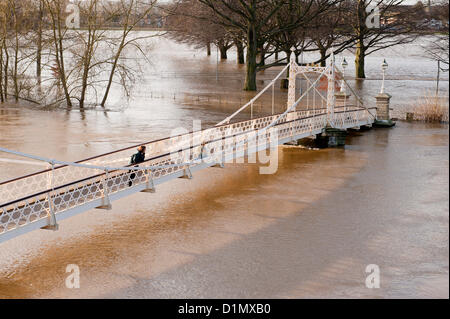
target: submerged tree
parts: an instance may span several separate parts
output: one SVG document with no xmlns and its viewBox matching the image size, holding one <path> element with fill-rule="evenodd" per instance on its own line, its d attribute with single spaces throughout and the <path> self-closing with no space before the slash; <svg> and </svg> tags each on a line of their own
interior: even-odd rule
<svg viewBox="0 0 450 319">
<path fill-rule="evenodd" d="M 256 75 L 258 71 L 262 70 L 275 65 L 279 65 L 279 61 L 269 64 L 265 64 L 266 54 L 273 55 L 280 49 L 275 44 L 275 38 L 284 32 L 295 34 L 297 30 L 306 27 L 307 22 L 311 20 L 313 16 L 325 11 L 335 3 L 342 1 L 340 0 L 304 0 L 300 1 L 290 0 L 233 0 L 229 1 L 197 0 L 200 4 L 209 9 L 206 15 L 197 17 L 197 19 L 206 20 L 224 27 L 231 32 L 241 35 L 247 49 L 246 58 L 246 76 L 243 90 L 256 91 Z M 258 55 L 261 56 L 258 62 Z"/>
<path fill-rule="evenodd" d="M 234 45 L 238 47 L 238 52 L 243 53 L 243 48 L 239 47 L 242 43 L 239 36 L 235 36 L 232 32 L 223 26 L 208 19 L 204 18 L 210 14 L 210 10 L 195 0 L 185 0 L 173 4 L 168 10 L 170 11 L 170 18 L 168 19 L 167 26 L 170 31 L 170 37 L 180 43 L 192 45 L 197 48 L 205 47 L 209 56 L 211 53 L 211 44 L 216 45 L 220 53 L 221 59 L 227 59 L 227 51 Z"/>
<path fill-rule="evenodd" d="M 353 2 L 351 8 L 351 17 L 354 17 L 350 21 L 353 32 L 355 54 L 356 78 L 365 78 L 365 60 L 366 56 L 383 49 L 394 46 L 409 43 L 415 40 L 418 35 L 415 31 L 420 27 L 417 21 L 417 13 L 413 7 L 404 6 L 405 0 L 349 0 Z"/>
<path fill-rule="evenodd" d="M 151 11 L 155 8 L 156 0 L 118 0 L 113 2 L 102 0 L 18 0 L 0 0 L 0 101 L 3 102 L 11 92 L 15 99 L 29 99 L 31 93 L 36 103 L 57 104 L 64 103 L 67 107 L 78 106 L 83 109 L 88 102 L 92 104 L 100 99 L 99 104 L 105 106 L 113 85 L 119 84 L 128 96 L 135 78 L 140 72 L 138 59 L 126 60 L 122 58 L 127 48 L 133 48 L 134 53 L 142 54 L 148 62 L 142 40 L 161 34 L 148 33 L 143 35 L 134 32 L 139 24 L 149 16 Z M 118 31 L 107 30 L 112 22 L 122 28 Z M 31 65 L 36 65 L 36 72 L 31 71 Z"/>
</svg>

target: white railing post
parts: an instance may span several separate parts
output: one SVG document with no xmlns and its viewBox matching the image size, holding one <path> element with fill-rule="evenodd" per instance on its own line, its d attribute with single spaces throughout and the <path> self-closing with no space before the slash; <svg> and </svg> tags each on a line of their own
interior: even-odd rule
<svg viewBox="0 0 450 319">
<path fill-rule="evenodd" d="M 52 161 L 48 163 L 51 165 L 51 173 L 48 174 L 47 178 L 47 184 L 50 189 L 47 193 L 47 199 L 49 208 L 48 215 L 48 225 L 43 227 L 42 228 L 42 229 L 51 230 L 55 231 L 59 229 L 59 225 L 57 223 L 55 212 L 54 201 L 53 203 L 54 189 L 54 171 L 55 163 Z"/>
<path fill-rule="evenodd" d="M 294 54 L 295 48 L 291 48 L 290 62 L 289 65 L 289 75 L 288 94 L 288 98 L 287 109 L 288 109 L 295 103 L 296 99 L 296 80 L 295 82 L 296 74 L 296 69 L 295 52 Z M 291 110 L 295 112 L 295 109 Z"/>
<path fill-rule="evenodd" d="M 156 191 L 154 184 L 153 177 L 153 173 L 151 168 L 146 170 L 145 169 L 146 177 L 146 188 L 140 192 L 149 193 L 155 193 Z"/>
<path fill-rule="evenodd" d="M 327 114 L 328 122 L 332 127 L 333 125 L 334 117 L 335 95 L 335 60 L 334 53 L 331 53 L 330 60 L 330 70 L 328 76 L 327 100 Z"/>
<path fill-rule="evenodd" d="M 98 209 L 112 210 L 112 206 L 109 197 L 108 181 L 109 177 L 109 171 L 106 167 L 105 170 L 105 176 L 102 180 L 103 191 L 103 195 L 101 199 L 102 203 L 100 206 L 96 207 Z"/>
</svg>

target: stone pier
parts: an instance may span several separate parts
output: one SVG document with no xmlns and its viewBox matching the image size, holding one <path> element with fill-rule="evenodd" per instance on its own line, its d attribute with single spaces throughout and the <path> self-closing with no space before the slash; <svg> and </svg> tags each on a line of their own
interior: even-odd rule
<svg viewBox="0 0 450 319">
<path fill-rule="evenodd" d="M 375 122 L 374 121 L 374 126 L 381 127 L 391 127 L 395 125 L 395 122 L 392 121 L 390 117 L 390 101 L 391 95 L 387 93 L 380 93 L 375 97 L 376 99 L 376 105 L 377 109 L 376 114 L 377 118 Z"/>
<path fill-rule="evenodd" d="M 318 147 L 324 148 L 327 147 L 336 147 L 345 146 L 346 136 L 347 136 L 347 132 L 346 130 L 342 130 L 330 127 L 326 127 L 321 134 L 317 135 L 316 139 L 316 143 Z"/>
<path fill-rule="evenodd" d="M 349 100 L 350 94 L 348 94 L 345 92 L 344 92 L 340 91 L 342 92 L 337 92 L 335 95 L 335 107 L 343 107 L 348 105 L 347 101 Z"/>
</svg>

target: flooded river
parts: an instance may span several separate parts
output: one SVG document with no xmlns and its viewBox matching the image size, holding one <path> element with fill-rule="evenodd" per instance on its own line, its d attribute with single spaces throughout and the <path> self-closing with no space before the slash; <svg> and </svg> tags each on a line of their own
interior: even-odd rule
<svg viewBox="0 0 450 319">
<path fill-rule="evenodd" d="M 285 147 L 279 147 L 279 166 L 276 175 L 260 175 L 256 164 L 228 164 L 224 169 L 212 168 L 196 173 L 192 181 L 178 180 L 159 186 L 155 194 L 137 194 L 113 203 L 112 211 L 93 210 L 62 221 L 58 232 L 35 231 L 0 245 L 0 298 L 59 298 L 346 298 L 449 298 L 449 220 L 449 138 L 447 125 L 398 122 L 395 128 L 353 132 L 347 139 L 346 148 L 313 150 Z M 0 106 L 0 146 L 62 160 L 76 160 L 134 144 L 166 136 L 176 127 L 192 128 L 192 119 L 201 120 L 204 127 L 217 123 L 253 94 L 240 91 L 243 69 L 235 64 L 233 53 L 229 61 L 219 63 L 216 74 L 216 58 L 160 38 L 151 53 L 153 64 L 146 72 L 131 101 L 122 101 L 116 91 L 108 110 L 45 110 L 9 105 Z M 432 64 L 422 59 L 411 48 L 409 58 L 401 58 L 393 51 L 387 56 L 390 66 L 386 90 L 393 95 L 393 106 L 410 105 L 425 90 L 434 87 Z M 359 84 L 352 82 L 367 101 L 372 100 L 380 85 L 382 55 L 367 59 L 369 79 Z M 8 162 L 12 157 L 0 154 L 0 181 L 44 168 L 27 162 L 19 163 Z M 81 273 L 79 289 L 66 289 L 66 267 L 70 264 L 78 265 Z M 380 270 L 380 289 L 366 288 L 366 265 L 376 264 Z M 268 70 L 258 78 L 260 87 L 276 74 L 278 70 Z M 285 104 L 285 92 L 277 91 L 277 107 L 281 110 Z M 448 87 L 448 77 L 442 87 Z"/>
</svg>

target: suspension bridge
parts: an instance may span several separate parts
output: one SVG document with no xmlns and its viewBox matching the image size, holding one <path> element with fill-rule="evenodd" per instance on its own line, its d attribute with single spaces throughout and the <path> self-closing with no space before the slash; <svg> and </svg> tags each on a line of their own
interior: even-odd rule
<svg viewBox="0 0 450 319">
<path fill-rule="evenodd" d="M 252 99 L 235 112 L 213 127 L 139 144 L 147 146 L 146 160 L 137 167 L 128 163 L 136 145 L 76 162 L 69 162 L 36 156 L 0 147 L 0 151 L 15 156 L 48 163 L 48 169 L 0 183 L 0 243 L 38 229 L 57 230 L 59 221 L 95 208 L 104 209 L 111 209 L 113 202 L 139 192 L 154 193 L 158 185 L 176 178 L 192 179 L 194 172 L 214 166 L 222 167 L 233 160 L 304 138 L 323 134 L 327 129 L 342 130 L 364 126 L 371 126 L 377 119 L 377 107 L 366 107 L 344 78 L 344 72 L 337 67 L 333 55 L 329 65 L 325 67 L 297 65 L 293 53 L 290 61 L 271 82 Z M 279 114 L 274 114 L 274 89 L 276 84 L 289 70 L 288 100 L 286 110 Z M 269 94 L 272 90 L 272 115 L 254 118 L 253 105 L 264 94 Z M 308 85 L 297 98 L 296 80 L 297 76 Z M 236 116 L 243 112 L 250 113 L 250 120 L 236 120 Z"/>
</svg>

